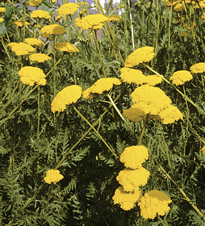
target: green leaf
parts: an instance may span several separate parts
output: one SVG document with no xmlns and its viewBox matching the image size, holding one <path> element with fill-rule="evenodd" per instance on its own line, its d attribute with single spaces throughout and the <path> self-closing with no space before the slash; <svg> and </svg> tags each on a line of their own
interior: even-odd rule
<svg viewBox="0 0 205 226">
<path fill-rule="evenodd" d="M 0 35 L 3 36 L 4 36 L 7 30 L 7 29 L 4 23 L 0 23 Z"/>
</svg>

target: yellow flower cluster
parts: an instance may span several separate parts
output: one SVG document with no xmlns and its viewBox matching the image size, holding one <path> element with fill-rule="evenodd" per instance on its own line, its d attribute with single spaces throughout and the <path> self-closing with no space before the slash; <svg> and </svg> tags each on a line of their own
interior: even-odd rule
<svg viewBox="0 0 205 226">
<path fill-rule="evenodd" d="M 105 91 L 108 91 L 112 89 L 114 85 L 120 85 L 122 83 L 120 79 L 116 78 L 102 78 L 98 80 L 97 80 L 94 84 L 83 92 L 83 98 L 88 99 L 94 98 L 92 97 L 96 95 L 94 94 L 101 94 Z"/>
<path fill-rule="evenodd" d="M 64 178 L 63 175 L 61 175 L 59 170 L 48 170 L 46 174 L 46 177 L 44 179 L 45 182 L 49 184 L 53 183 L 55 184 Z"/>
<path fill-rule="evenodd" d="M 64 52 L 73 52 L 71 53 L 79 52 L 79 51 L 73 44 L 65 42 L 58 42 L 60 43 L 56 43 L 55 46 L 56 49 Z"/>
<path fill-rule="evenodd" d="M 52 35 L 60 35 L 65 33 L 65 28 L 63 26 L 55 24 L 50 24 L 52 25 L 48 25 L 44 27 L 40 30 L 42 36 L 48 38 L 50 33 L 51 36 Z"/>
<path fill-rule="evenodd" d="M 134 122 L 139 122 L 145 118 L 146 116 L 146 115 L 143 110 L 139 109 L 135 104 L 131 106 L 131 108 L 123 110 L 123 115 L 129 119 L 130 120 Z"/>
<path fill-rule="evenodd" d="M 13 23 L 13 24 L 19 27 L 23 27 L 25 25 L 26 26 L 30 24 L 30 23 L 27 22 L 22 20 L 18 20 L 14 22 Z"/>
<path fill-rule="evenodd" d="M 6 12 L 6 8 L 4 7 L 0 7 L 0 13 L 5 12 Z"/>
<path fill-rule="evenodd" d="M 145 62 L 150 62 L 148 61 L 152 60 L 155 55 L 154 52 L 154 48 L 149 46 L 144 46 L 146 47 L 142 47 L 136 50 L 128 56 L 125 62 L 124 67 L 133 67 Z"/>
<path fill-rule="evenodd" d="M 28 3 L 30 6 L 35 7 L 42 3 L 42 0 L 30 0 Z"/>
<path fill-rule="evenodd" d="M 36 83 L 39 85 L 45 85 L 46 83 L 45 75 L 43 71 L 39 68 L 30 66 L 24 66 L 26 67 L 22 67 L 18 73 L 20 77 L 21 76 L 20 80 L 25 84 L 32 86 L 33 86 L 35 82 Z"/>
<path fill-rule="evenodd" d="M 154 219 L 157 215 L 158 214 L 160 216 L 164 216 L 166 212 L 168 212 L 170 208 L 168 205 L 168 204 L 172 202 L 170 198 L 164 193 L 160 191 L 156 190 L 152 190 L 145 194 L 140 200 L 138 204 L 140 206 L 141 216 L 145 219 Z"/>
<path fill-rule="evenodd" d="M 35 51 L 35 50 L 31 45 L 21 42 L 19 43 L 10 43 L 6 46 L 9 46 L 14 53 L 15 51 L 15 54 L 19 56 L 22 55 L 26 55 L 30 53 Z"/>
<path fill-rule="evenodd" d="M 69 105 L 73 103 L 76 103 L 77 101 L 81 96 L 82 92 L 82 88 L 80 86 L 76 85 L 72 85 L 67 87 L 66 87 L 57 94 L 53 100 L 51 104 L 51 111 L 54 113 L 58 111 L 59 112 L 64 111 L 66 109 L 66 105 Z"/>
<path fill-rule="evenodd" d="M 170 78 L 171 81 L 172 79 L 173 84 L 178 85 L 182 85 L 186 82 L 191 80 L 193 78 L 192 74 L 188 71 L 184 70 L 179 70 L 181 71 L 177 71 L 173 73 L 173 74 Z"/>
<path fill-rule="evenodd" d="M 159 76 L 155 74 L 154 75 L 150 75 L 146 76 L 146 83 L 144 84 L 147 84 L 151 86 L 154 86 L 161 83 L 163 79 Z"/>
<path fill-rule="evenodd" d="M 57 11 L 57 14 L 60 15 L 71 15 L 75 13 L 77 10 L 78 12 L 79 5 L 75 3 L 67 3 L 62 5 L 61 5 Z"/>
<path fill-rule="evenodd" d="M 111 21 L 119 21 L 121 18 L 121 16 L 117 15 L 112 15 L 108 17 L 108 20 Z"/>
<path fill-rule="evenodd" d="M 27 38 L 23 41 L 26 43 L 32 46 L 36 46 L 40 47 L 43 46 L 43 42 L 36 38 Z"/>
<path fill-rule="evenodd" d="M 37 11 L 33 11 L 30 16 L 32 18 L 38 18 L 42 19 L 42 18 L 46 19 L 50 19 L 51 17 L 50 13 L 43 10 L 35 10 Z"/>
<path fill-rule="evenodd" d="M 201 151 L 205 156 L 205 146 L 203 146 L 203 149 L 202 147 Z"/>
<path fill-rule="evenodd" d="M 51 59 L 48 55 L 41 53 L 33 53 L 35 54 L 31 54 L 29 57 L 30 60 L 32 61 L 36 61 L 40 63 L 42 63 L 48 60 L 52 60 Z"/>
<path fill-rule="evenodd" d="M 196 64 L 190 67 L 191 72 L 194 73 L 204 73 L 205 71 L 205 63 L 201 62 L 200 63 L 196 63 Z"/>
</svg>

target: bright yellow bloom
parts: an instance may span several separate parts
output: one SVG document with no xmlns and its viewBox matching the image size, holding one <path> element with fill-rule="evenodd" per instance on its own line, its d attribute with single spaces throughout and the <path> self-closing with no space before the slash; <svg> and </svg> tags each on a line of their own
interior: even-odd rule
<svg viewBox="0 0 205 226">
<path fill-rule="evenodd" d="M 79 52 L 79 51 L 73 44 L 65 42 L 58 42 L 60 43 L 56 43 L 55 46 L 56 49 L 64 52 L 73 52 L 71 53 Z"/>
<path fill-rule="evenodd" d="M 124 150 L 120 156 L 120 161 L 124 164 L 126 168 L 136 169 L 142 167 L 142 163 L 144 163 L 148 158 L 148 150 L 145 146 L 141 145 L 136 145 L 138 146 L 130 146 L 124 149 Z"/>
<path fill-rule="evenodd" d="M 57 94 L 53 100 L 51 104 L 51 111 L 54 113 L 58 111 L 59 112 L 64 111 L 66 109 L 66 105 L 69 105 L 73 103 L 76 103 L 77 101 L 81 96 L 82 92 L 82 88 L 80 86 L 76 85 L 72 85 L 67 87 L 66 87 Z"/>
<path fill-rule="evenodd" d="M 168 205 L 168 204 L 172 202 L 170 198 L 164 193 L 160 191 L 156 190 L 151 190 L 153 191 L 150 191 L 143 196 L 138 204 L 140 207 L 141 212 L 141 216 L 145 219 L 154 219 L 157 215 L 158 214 L 160 216 L 164 216 L 166 212 L 168 212 L 170 208 Z"/>
<path fill-rule="evenodd" d="M 146 83 L 144 84 L 147 84 L 151 86 L 154 86 L 161 83 L 163 79 L 159 76 L 155 74 L 154 75 L 150 75 L 146 76 Z"/>
<path fill-rule="evenodd" d="M 119 21 L 121 18 L 121 16 L 117 15 L 112 15 L 108 17 L 108 20 L 111 21 Z"/>
<path fill-rule="evenodd" d="M 4 20 L 1 16 L 0 19 L 0 23 L 4 21 Z"/>
<path fill-rule="evenodd" d="M 27 38 L 23 41 L 32 46 L 39 46 L 39 47 L 43 46 L 43 42 L 36 38 Z"/>
<path fill-rule="evenodd" d="M 76 25 L 84 30 L 86 30 L 92 27 L 91 25 L 90 27 L 90 23 L 89 25 L 86 20 L 80 18 L 76 18 L 75 21 Z"/>
<path fill-rule="evenodd" d="M 143 85 L 141 84 L 146 83 L 147 79 L 146 81 L 146 77 L 147 76 L 143 75 L 142 71 L 141 71 L 137 69 L 123 68 L 119 71 L 121 72 L 120 78 L 121 77 L 124 83 L 125 82 L 130 83 L 128 84 L 134 83 L 138 85 Z"/>
<path fill-rule="evenodd" d="M 176 12 L 180 12 L 184 10 L 184 5 L 180 3 L 180 4 L 175 5 L 174 9 Z"/>
<path fill-rule="evenodd" d="M 51 24 L 51 25 L 44 26 L 40 31 L 42 36 L 45 37 L 49 37 L 49 33 L 51 35 L 60 35 L 65 33 L 65 28 L 63 26 L 55 24 Z"/>
<path fill-rule="evenodd" d="M 33 86 L 35 82 L 36 83 L 39 85 L 45 85 L 46 83 L 45 75 L 43 71 L 39 68 L 30 66 L 26 66 L 22 68 L 21 68 L 19 72 L 18 71 L 19 76 L 21 76 L 20 80 L 25 84 L 32 86 Z"/>
<path fill-rule="evenodd" d="M 92 87 L 87 88 L 86 90 L 84 90 L 82 94 L 84 99 L 94 99 L 92 98 L 99 96 L 97 94 L 93 94 L 92 91 Z"/>
<path fill-rule="evenodd" d="M 133 192 L 125 192 L 122 186 L 119 186 L 115 191 L 115 193 L 113 197 L 112 198 L 114 202 L 114 204 L 120 204 L 120 207 L 125 210 L 127 211 L 135 207 L 137 202 L 139 202 L 142 196 L 142 192 L 138 189 L 140 188 L 135 188 Z"/>
<path fill-rule="evenodd" d="M 43 10 L 35 10 L 37 11 L 33 11 L 30 16 L 32 18 L 39 18 L 50 19 L 51 17 L 50 13 Z"/>
<path fill-rule="evenodd" d="M 136 107 L 142 110 L 146 114 L 156 115 L 164 109 L 168 107 L 172 102 L 170 98 L 159 88 L 158 87 L 154 87 L 147 85 L 143 85 L 143 86 L 136 88 L 132 94 L 131 95 L 133 102 L 136 103 Z"/>
<path fill-rule="evenodd" d="M 205 156 L 205 146 L 203 146 L 203 149 L 202 147 L 201 151 Z"/>
<path fill-rule="evenodd" d="M 32 61 L 36 61 L 40 63 L 42 63 L 48 60 L 52 60 L 51 59 L 48 55 L 41 53 L 33 53 L 35 54 L 31 54 L 29 57 L 30 60 Z"/>
<path fill-rule="evenodd" d="M 94 25 L 92 28 L 96 30 L 99 29 L 103 29 L 101 28 L 105 25 L 103 23 L 101 23 L 97 25 Z"/>
<path fill-rule="evenodd" d="M 194 7 L 195 9 L 199 8 L 197 9 L 201 8 L 201 9 L 205 8 L 205 3 L 203 1 L 199 1 L 197 5 L 196 3 Z"/>
<path fill-rule="evenodd" d="M 200 63 L 196 63 L 196 64 L 190 67 L 191 72 L 194 73 L 204 73 L 205 71 L 205 63 L 201 62 Z"/>
<path fill-rule="evenodd" d="M 146 116 L 146 114 L 144 113 L 145 112 L 135 106 L 135 104 L 131 106 L 131 108 L 123 110 L 123 115 L 129 119 L 131 121 L 135 122 L 139 122 L 145 118 Z"/>
<path fill-rule="evenodd" d="M 129 169 L 125 168 L 125 169 L 120 171 L 116 179 L 123 187 L 124 191 L 128 192 L 132 192 L 134 189 L 139 187 L 140 186 L 144 186 L 147 182 L 148 179 L 150 175 L 149 171 L 142 167 L 141 167 L 137 169 Z"/>
<path fill-rule="evenodd" d="M 35 7 L 42 3 L 42 0 L 30 0 L 28 3 L 30 6 Z"/>
<path fill-rule="evenodd" d="M 7 48 L 8 47 L 12 49 L 12 47 L 18 44 L 19 43 L 13 42 L 11 42 L 7 44 Z"/>
<path fill-rule="evenodd" d="M 11 48 L 12 51 L 16 53 L 15 54 L 20 56 L 21 55 L 26 55 L 30 53 L 35 51 L 35 49 L 31 46 L 28 44 L 21 42 L 20 43 L 14 44 Z"/>
<path fill-rule="evenodd" d="M 5 12 L 6 12 L 6 8 L 4 7 L 0 7 L 0 13 Z"/>
<path fill-rule="evenodd" d="M 179 70 L 181 71 L 177 71 L 173 73 L 173 74 L 170 78 L 171 81 L 172 79 L 173 84 L 178 85 L 182 85 L 186 82 L 191 80 L 193 78 L 192 74 L 188 71 L 184 70 Z"/>
<path fill-rule="evenodd" d="M 22 20 L 18 20 L 14 22 L 13 23 L 13 24 L 19 27 L 23 27 L 25 23 L 25 26 L 29 25 L 30 23 L 27 22 Z"/>
<path fill-rule="evenodd" d="M 64 178 L 63 175 L 61 175 L 59 170 L 48 170 L 46 174 L 46 177 L 44 179 L 45 182 L 49 184 L 53 183 L 55 184 Z"/>
<path fill-rule="evenodd" d="M 57 11 L 57 14 L 60 15 L 71 15 L 75 13 L 77 10 L 78 12 L 79 5 L 75 3 L 67 3 L 62 5 L 61 5 Z"/>
<path fill-rule="evenodd" d="M 144 46 L 146 47 L 142 47 L 136 50 L 128 56 L 125 62 L 124 68 L 125 67 L 133 67 L 139 65 L 141 63 L 148 62 L 153 59 L 154 55 L 155 57 L 154 48 L 149 46 Z"/>
<path fill-rule="evenodd" d="M 56 21 L 60 20 L 63 16 L 62 15 L 58 15 L 55 19 L 55 21 Z"/>
</svg>

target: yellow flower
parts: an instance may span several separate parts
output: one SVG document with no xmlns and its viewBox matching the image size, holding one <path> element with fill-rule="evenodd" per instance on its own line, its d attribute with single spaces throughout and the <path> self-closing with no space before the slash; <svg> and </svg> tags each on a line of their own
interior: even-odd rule
<svg viewBox="0 0 205 226">
<path fill-rule="evenodd" d="M 11 48 L 12 51 L 15 52 L 16 55 L 26 55 L 30 53 L 35 51 L 35 49 L 31 46 L 28 44 L 21 42 L 19 43 L 13 44 L 13 46 Z"/>
<path fill-rule="evenodd" d="M 78 12 L 79 5 L 75 3 L 67 3 L 62 5 L 61 5 L 57 11 L 57 14 L 60 15 L 71 15 L 75 13 L 77 10 Z"/>
<path fill-rule="evenodd" d="M 158 114 L 159 118 L 160 116 L 160 121 L 164 124 L 171 124 L 180 119 L 184 120 L 183 119 L 183 116 L 181 112 L 180 112 L 178 108 L 172 105 L 171 105 L 165 109 Z"/>
<path fill-rule="evenodd" d="M 43 46 L 43 42 L 36 38 L 27 38 L 23 41 L 32 46 L 39 46 L 39 47 Z"/>
<path fill-rule="evenodd" d="M 136 105 L 132 105 L 132 107 L 128 109 L 123 110 L 123 115 L 129 119 L 130 120 L 134 122 L 140 122 L 144 117 L 145 119 L 146 114 L 140 109 L 136 107 L 134 106 Z"/>
<path fill-rule="evenodd" d="M 22 20 L 18 20 L 12 23 L 19 27 L 23 27 L 25 23 L 25 26 L 29 25 L 30 23 L 27 22 Z"/>
<path fill-rule="evenodd" d="M 180 3 L 180 4 L 175 5 L 174 9 L 176 12 L 180 12 L 184 10 L 184 5 Z"/>
<path fill-rule="evenodd" d="M 171 81 L 172 79 L 173 84 L 178 85 L 182 85 L 186 82 L 191 80 L 193 78 L 192 74 L 188 71 L 184 70 L 179 70 L 181 71 L 177 71 L 173 73 L 173 74 L 170 78 Z"/>
<path fill-rule="evenodd" d="M 88 88 L 85 90 L 84 90 L 82 94 L 84 99 L 91 99 L 98 96 L 99 95 L 91 93 L 92 91 L 92 87 L 90 87 Z"/>
<path fill-rule="evenodd" d="M 4 20 L 1 16 L 0 19 L 0 23 L 4 21 Z"/>
<path fill-rule="evenodd" d="M 170 208 L 168 205 L 168 204 L 172 202 L 170 198 L 167 195 L 160 191 L 156 190 L 151 190 L 153 191 L 150 191 L 143 196 L 138 204 L 140 207 L 141 212 L 141 216 L 145 219 L 154 219 L 157 215 L 158 214 L 160 216 L 164 216 L 166 212 L 168 212 Z"/>
<path fill-rule="evenodd" d="M 103 29 L 101 28 L 105 25 L 103 23 L 99 23 L 101 24 L 95 25 L 94 24 L 92 28 L 96 30 L 99 29 Z"/>
<path fill-rule="evenodd" d="M 7 48 L 8 47 L 12 49 L 12 47 L 18 44 L 19 43 L 13 42 L 11 42 L 7 44 Z"/>
<path fill-rule="evenodd" d="M 142 167 L 142 163 L 149 158 L 148 157 L 148 150 L 145 146 L 141 145 L 136 145 L 138 146 L 132 146 L 125 148 L 121 155 L 120 156 L 120 161 L 124 164 L 126 168 L 136 169 Z"/>
<path fill-rule="evenodd" d="M 56 49 L 64 52 L 73 52 L 71 53 L 79 52 L 79 51 L 73 44 L 65 42 L 58 42 L 60 43 L 56 43 L 55 46 Z"/>
<path fill-rule="evenodd" d="M 116 179 L 123 187 L 124 191 L 128 192 L 132 192 L 134 189 L 139 187 L 140 186 L 144 186 L 147 182 L 148 179 L 150 175 L 149 171 L 142 167 L 141 167 L 137 169 L 129 169 L 125 168 L 125 169 L 120 171 Z"/>
<path fill-rule="evenodd" d="M 187 32 L 182 32 L 178 34 L 180 37 L 187 37 Z"/>
<path fill-rule="evenodd" d="M 39 85 L 45 85 L 46 83 L 45 75 L 43 71 L 39 68 L 30 66 L 26 66 L 22 68 L 21 68 L 19 72 L 18 72 L 20 77 L 21 76 L 20 80 L 25 84 L 32 86 L 33 86 L 35 82 L 36 83 Z"/>
<path fill-rule="evenodd" d="M 203 146 L 203 149 L 202 147 L 201 151 L 205 156 L 205 146 Z"/>
<path fill-rule="evenodd" d="M 30 16 L 32 18 L 39 18 L 50 19 L 51 17 L 50 13 L 43 10 L 35 10 L 37 11 L 33 11 Z"/>
<path fill-rule="evenodd" d="M 153 59 L 153 58 L 155 55 L 153 51 L 154 51 L 154 48 L 153 47 L 145 46 L 146 47 L 142 47 L 136 50 L 128 56 L 125 62 L 125 63 L 124 67 L 133 67 L 139 65 L 141 63 L 148 62 Z"/>
<path fill-rule="evenodd" d="M 135 207 L 137 202 L 139 202 L 142 196 L 142 192 L 138 189 L 140 188 L 135 188 L 133 192 L 125 192 L 122 186 L 119 186 L 115 191 L 115 193 L 113 197 L 112 198 L 114 202 L 114 204 L 120 204 L 120 207 L 125 210 L 127 211 Z"/>
<path fill-rule="evenodd" d="M 56 21 L 60 20 L 63 16 L 62 15 L 58 15 L 55 19 L 55 21 Z"/>
<path fill-rule="evenodd" d="M 49 170 L 48 172 L 47 170 L 46 177 L 44 179 L 45 182 L 49 184 L 53 183 L 55 184 L 64 178 L 63 175 L 61 175 L 59 170 Z"/>
<path fill-rule="evenodd" d="M 48 34 L 53 35 L 60 35 L 65 33 L 65 28 L 63 26 L 55 24 L 51 24 L 51 25 L 44 26 L 40 31 L 42 36 L 44 37 L 48 37 L 50 35 Z"/>
<path fill-rule="evenodd" d="M 76 18 L 75 21 L 76 25 L 84 30 L 86 30 L 92 27 L 91 25 L 90 27 L 90 23 L 89 25 L 86 20 L 80 18 Z"/>
<path fill-rule="evenodd" d="M 77 101 L 81 96 L 82 92 L 82 88 L 80 86 L 76 85 L 72 85 L 65 88 L 58 93 L 53 100 L 51 104 L 51 111 L 54 113 L 58 111 L 59 112 L 64 111 L 66 109 L 66 105 L 69 105 L 73 103 L 76 103 Z"/>
<path fill-rule="evenodd" d="M 141 84 L 146 83 L 146 77 L 147 76 L 143 75 L 142 71 L 141 71 L 137 69 L 123 68 L 119 71 L 121 72 L 120 78 L 121 77 L 124 83 L 125 82 L 130 83 L 128 84 L 134 83 L 138 85 L 143 85 Z"/>
<path fill-rule="evenodd" d="M 143 85 L 143 86 L 136 88 L 132 94 L 131 95 L 133 102 L 137 104 L 135 106 L 140 109 L 146 114 L 156 115 L 164 109 L 168 107 L 171 103 L 172 102 L 170 98 L 159 88 L 158 87 L 154 87 L 147 85 Z"/>
<path fill-rule="evenodd" d="M 42 3 L 42 0 L 30 0 L 28 3 L 29 5 L 33 7 L 37 6 Z"/>
<path fill-rule="evenodd" d="M 48 60 L 52 60 L 51 59 L 48 55 L 41 53 L 33 53 L 35 54 L 31 54 L 29 57 L 30 60 L 32 61 L 36 61 L 40 63 L 42 63 Z"/>
<path fill-rule="evenodd" d="M 6 12 L 6 8 L 4 7 L 0 7 L 0 13 L 5 12 Z"/>
<path fill-rule="evenodd" d="M 201 73 L 205 72 L 205 63 L 201 62 L 199 63 L 198 63 L 190 67 L 191 72 L 194 73 Z"/>
<path fill-rule="evenodd" d="M 197 4 L 193 7 L 197 9 L 198 7 L 198 9 L 201 8 L 201 9 L 205 8 L 205 3 L 203 1 L 199 1 L 198 4 Z"/>
<path fill-rule="evenodd" d="M 111 21 L 119 21 L 121 18 L 121 16 L 117 15 L 112 15 L 108 17 L 108 20 Z"/>
<path fill-rule="evenodd" d="M 155 74 L 154 75 L 150 75 L 146 76 L 146 83 L 144 84 L 147 84 L 151 86 L 154 86 L 161 83 L 163 79 L 159 76 Z"/>
</svg>

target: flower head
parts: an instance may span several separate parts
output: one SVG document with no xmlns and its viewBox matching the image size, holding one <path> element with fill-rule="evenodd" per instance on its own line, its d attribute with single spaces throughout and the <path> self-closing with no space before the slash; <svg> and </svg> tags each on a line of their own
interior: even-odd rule
<svg viewBox="0 0 205 226">
<path fill-rule="evenodd" d="M 121 18 L 121 16 L 117 15 L 112 15 L 108 17 L 108 20 L 111 21 L 119 21 Z"/>
<path fill-rule="evenodd" d="M 19 72 L 18 73 L 21 78 L 20 79 L 23 83 L 28 85 L 33 86 L 35 82 L 36 83 L 39 85 L 45 85 L 46 83 L 45 75 L 43 71 L 39 68 L 30 66 L 26 66 L 22 68 L 21 68 Z"/>
<path fill-rule="evenodd" d="M 71 15 L 75 13 L 77 10 L 78 12 L 79 5 L 75 3 L 67 3 L 62 5 L 61 5 L 57 11 L 57 14 L 60 15 Z"/>
<path fill-rule="evenodd" d="M 122 186 L 119 186 L 115 191 L 115 193 L 113 197 L 112 198 L 114 202 L 114 204 L 120 204 L 120 207 L 125 210 L 127 211 L 135 207 L 137 201 L 138 202 L 139 202 L 142 196 L 142 192 L 138 189 L 140 188 L 136 188 L 131 192 L 125 192 Z"/>
<path fill-rule="evenodd" d="M 6 12 L 6 8 L 4 7 L 0 7 L 0 13 L 5 12 Z"/>
<path fill-rule="evenodd" d="M 31 45 L 21 42 L 19 43 L 15 43 L 12 45 L 10 45 L 12 51 L 16 53 L 15 54 L 19 56 L 22 55 L 26 55 L 30 53 L 35 51 L 35 50 Z"/>
<path fill-rule="evenodd" d="M 74 53 L 75 52 L 79 52 L 79 51 L 73 44 L 65 42 L 58 42 L 60 43 L 56 43 L 55 46 L 56 49 L 64 52 L 70 52 Z"/>
<path fill-rule="evenodd" d="M 203 149 L 202 147 L 201 151 L 205 156 L 205 146 L 203 146 Z"/>
<path fill-rule="evenodd" d="M 148 150 L 145 146 L 141 145 L 136 145 L 138 146 L 132 146 L 125 148 L 121 155 L 120 156 L 120 160 L 123 164 L 124 162 L 125 167 L 133 169 L 136 169 L 142 167 L 142 163 L 146 160 L 148 159 Z"/>
<path fill-rule="evenodd" d="M 39 46 L 39 47 L 43 46 L 43 42 L 36 38 L 27 38 L 23 41 L 32 46 Z"/>
<path fill-rule="evenodd" d="M 121 77 L 124 83 L 125 82 L 130 83 L 128 84 L 134 83 L 138 85 L 143 85 L 141 84 L 146 83 L 146 77 L 147 76 L 143 75 L 142 71 L 141 71 L 137 69 L 123 68 L 119 71 L 121 72 L 120 78 Z"/>
<path fill-rule="evenodd" d="M 174 81 L 173 82 L 173 84 L 178 85 L 182 85 L 186 82 L 191 80 L 193 78 L 192 74 L 188 71 L 184 70 L 182 70 L 174 72 L 172 76 L 171 75 L 170 80 Z"/>
<path fill-rule="evenodd" d="M 32 61 L 36 61 L 40 63 L 42 63 L 48 60 L 52 60 L 51 59 L 48 55 L 41 53 L 33 53 L 35 54 L 31 54 L 29 57 L 30 60 Z"/>
<path fill-rule="evenodd" d="M 65 33 L 65 28 L 63 26 L 55 24 L 51 24 L 51 25 L 44 26 L 40 31 L 42 36 L 44 37 L 48 37 L 50 35 L 48 34 L 53 35 L 60 35 Z"/>
<path fill-rule="evenodd" d="M 154 219 L 157 215 L 164 216 L 166 212 L 168 212 L 170 208 L 168 205 L 168 204 L 172 202 L 170 198 L 164 193 L 160 191 L 156 190 L 151 190 L 153 191 L 150 191 L 143 196 L 138 204 L 140 207 L 141 212 L 141 216 L 146 219 Z"/>
<path fill-rule="evenodd" d="M 4 20 L 1 16 L 0 19 L 0 23 L 4 21 Z"/>
<path fill-rule="evenodd" d="M 205 71 L 205 63 L 201 62 L 200 63 L 196 63 L 196 64 L 190 67 L 191 72 L 194 73 L 204 73 Z"/>
<path fill-rule="evenodd" d="M 147 84 L 151 86 L 154 86 L 161 83 L 163 79 L 159 76 L 155 74 L 154 75 L 150 75 L 146 76 L 146 83 L 144 84 Z"/>
<path fill-rule="evenodd" d="M 50 19 L 51 17 L 50 13 L 43 10 L 35 10 L 37 11 L 33 11 L 30 16 L 32 18 L 41 18 L 42 20 L 42 18 L 46 19 Z"/>
<path fill-rule="evenodd" d="M 23 27 L 25 25 L 26 26 L 30 24 L 30 23 L 27 22 L 23 20 L 18 20 L 12 23 L 19 27 Z"/>
<path fill-rule="evenodd" d="M 137 169 L 129 169 L 125 168 L 125 169 L 120 171 L 116 179 L 123 187 L 124 191 L 129 192 L 131 192 L 136 188 L 140 186 L 144 186 L 147 182 L 148 179 L 150 175 L 149 171 L 142 167 L 141 167 Z"/>
<path fill-rule="evenodd" d="M 146 47 L 142 47 L 136 50 L 128 56 L 125 62 L 124 68 L 125 67 L 133 67 L 139 65 L 141 63 L 148 62 L 153 59 L 154 55 L 155 57 L 154 48 L 149 46 L 144 46 Z"/>
<path fill-rule="evenodd" d="M 58 111 L 59 112 L 64 111 L 66 109 L 66 105 L 69 105 L 73 103 L 76 103 L 77 101 L 81 96 L 82 92 L 82 88 L 80 86 L 76 85 L 72 85 L 67 87 L 66 87 L 57 94 L 53 100 L 51 104 L 51 111 L 54 113 Z"/>
<path fill-rule="evenodd" d="M 145 119 L 146 115 L 143 110 L 142 110 L 135 106 L 135 104 L 131 106 L 131 108 L 123 110 L 123 115 L 129 119 L 131 121 L 136 122 L 140 122 L 144 117 Z"/>
<path fill-rule="evenodd" d="M 45 182 L 49 184 L 53 183 L 55 184 L 64 178 L 63 175 L 61 175 L 59 170 L 48 170 L 46 174 L 46 177 L 44 179 Z"/>
<path fill-rule="evenodd" d="M 30 6 L 35 7 L 42 3 L 42 0 L 30 0 L 28 3 Z"/>
</svg>

